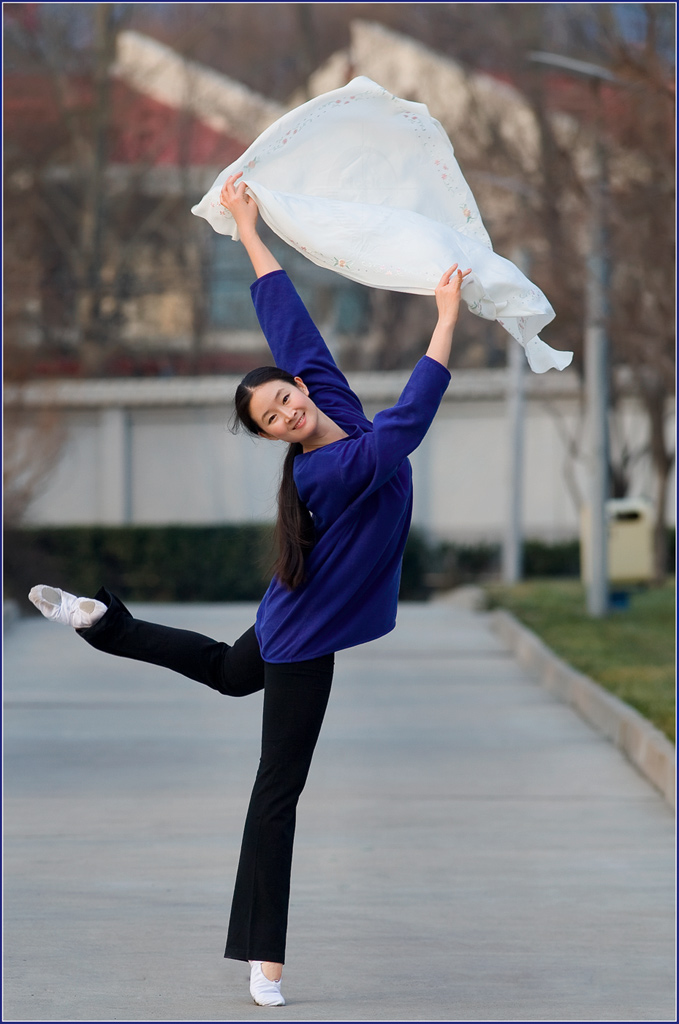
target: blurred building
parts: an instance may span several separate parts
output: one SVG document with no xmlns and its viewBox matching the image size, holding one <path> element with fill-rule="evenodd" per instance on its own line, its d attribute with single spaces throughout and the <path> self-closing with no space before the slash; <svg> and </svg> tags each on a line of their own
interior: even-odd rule
<svg viewBox="0 0 679 1024">
<path fill-rule="evenodd" d="M 72 155 L 80 150 L 90 159 L 91 121 L 98 111 L 95 76 L 18 70 L 6 70 L 4 96 L 7 198 L 14 213 L 5 226 L 6 330 L 17 359 L 24 350 L 27 376 L 103 375 L 110 376 L 243 371 L 261 363 L 267 352 L 248 294 L 253 272 L 242 245 L 215 233 L 189 212 L 223 168 L 236 159 L 265 127 L 281 115 L 284 108 L 225 76 L 182 58 L 169 48 L 135 32 L 119 33 L 106 106 L 98 112 L 104 122 L 105 159 L 98 169 L 100 192 L 91 206 L 84 205 L 93 169 Z M 355 340 L 365 327 L 369 298 L 365 289 L 314 266 L 262 227 L 262 234 L 292 274 L 306 304 L 327 333 L 330 345 Z M 97 280 L 102 357 L 93 369 L 83 367 L 77 308 L 88 295 L 70 250 L 84 233 L 87 219 L 98 218 L 102 238 Z M 77 143 L 68 147 L 63 136 L 71 126 Z"/>
<path fill-rule="evenodd" d="M 216 233 L 189 212 L 213 181 L 285 109 L 228 77 L 181 58 L 166 46 L 136 33 L 121 32 L 105 106 L 106 159 L 100 167 L 103 205 L 85 204 L 87 215 L 104 220 L 108 239 L 102 248 L 97 289 L 102 357 L 93 368 L 84 367 L 76 306 L 88 297 L 83 267 L 68 254 L 78 247 L 85 227 L 75 216 L 88 184 L 93 154 L 85 147 L 86 166 L 74 158 L 74 141 L 85 139 L 84 122 L 96 106 L 96 76 L 9 67 L 5 73 L 5 238 L 6 420 L 20 520 L 28 524 L 214 523 L 273 518 L 279 457 L 278 446 L 232 437 L 226 428 L 237 376 L 270 358 L 250 302 L 251 267 L 242 246 Z M 538 124 L 519 90 L 488 75 L 469 74 L 454 61 L 381 26 L 355 22 L 349 49 L 340 51 L 310 78 L 306 93 L 291 98 L 289 107 L 364 74 L 398 95 L 425 103 L 448 131 L 495 242 L 516 237 L 517 210 L 538 158 Z M 509 490 L 506 414 L 505 334 L 494 324 L 469 317 L 457 371 L 430 434 L 413 458 L 416 470 L 415 522 L 431 536 L 460 541 L 496 540 L 502 537 Z M 380 304 L 384 297 L 316 266 L 264 231 L 371 415 L 396 401 L 406 376 L 384 368 L 413 365 L 433 327 L 432 300 L 408 296 L 407 308 L 389 294 L 390 320 Z M 547 541 L 577 536 L 583 487 L 582 384 L 574 372 L 529 378 L 526 417 L 525 534 Z M 621 449 L 634 453 L 631 492 L 652 498 L 654 486 L 647 421 L 633 386 L 622 374 L 619 380 Z M 574 95 L 558 116 L 558 129 L 567 143 L 579 97 Z M 616 165 L 618 174 L 642 173 L 631 158 Z M 674 409 L 667 406 L 667 436 L 674 437 Z M 501 162 L 492 147 L 499 139 L 505 151 Z M 675 521 L 671 500 L 665 517 Z M 379 374 L 360 372 L 379 364 Z M 504 175 L 513 161 L 516 177 Z"/>
<path fill-rule="evenodd" d="M 6 205 L 5 248 L 6 338 L 13 355 L 28 349 L 26 376 L 239 372 L 261 361 L 265 348 L 247 295 L 252 272 L 241 246 L 197 223 L 189 211 L 223 169 L 288 108 L 364 74 L 398 95 L 424 103 L 449 133 L 498 252 L 512 259 L 517 237 L 523 237 L 523 204 L 540 159 L 540 129 L 533 109 L 518 89 L 487 74 L 470 73 L 455 61 L 382 26 L 358 20 L 351 25 L 351 42 L 311 75 L 307 87 L 283 107 L 222 74 L 187 59 L 150 37 L 126 30 L 115 35 L 115 54 L 109 66 L 110 87 L 102 101 L 95 68 L 89 73 L 54 72 L 33 63 L 28 71 L 10 60 L 4 78 Z M 427 302 L 420 297 L 391 298 L 392 306 L 402 305 L 390 319 L 381 297 L 310 263 L 263 228 L 267 240 L 286 265 L 333 348 L 351 368 L 386 368 L 406 365 L 431 328 Z M 462 331 L 459 366 L 503 366 L 505 335 L 497 325 L 472 318 Z M 570 91 L 553 116 L 563 146 L 575 139 L 586 164 L 589 150 L 568 110 L 577 111 L 582 90 Z M 83 366 L 83 308 L 97 305 L 94 326 L 100 358 Z M 87 232 L 101 236 L 99 258 L 79 260 Z M 628 154 L 615 173 L 642 173 Z M 533 238 L 536 272 L 541 273 L 541 240 Z M 101 145 L 101 166 L 94 167 L 92 148 Z M 92 121 L 99 119 L 100 142 L 93 141 Z"/>
</svg>

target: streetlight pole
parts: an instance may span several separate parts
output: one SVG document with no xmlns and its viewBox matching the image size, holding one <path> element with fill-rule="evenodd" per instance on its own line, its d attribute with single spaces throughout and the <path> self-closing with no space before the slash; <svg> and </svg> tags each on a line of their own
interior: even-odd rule
<svg viewBox="0 0 679 1024">
<path fill-rule="evenodd" d="M 502 549 L 502 575 L 504 584 L 511 585 L 519 582 L 523 575 L 523 540 L 522 515 L 524 447 L 524 413 L 525 371 L 526 359 L 523 348 L 510 338 L 507 347 L 507 416 L 508 438 L 508 505 L 504 541 Z M 518 249 L 512 259 L 525 275 L 529 277 L 529 257 L 526 249 Z"/>
<path fill-rule="evenodd" d="M 589 242 L 587 263 L 585 350 L 585 384 L 588 421 L 590 468 L 589 473 L 590 514 L 589 518 L 590 536 L 587 581 L 587 605 L 590 616 L 603 618 L 609 609 L 608 560 L 608 527 L 606 505 L 609 496 L 608 477 L 609 453 L 608 422 L 609 391 L 608 368 L 609 362 L 607 321 L 608 263 L 606 255 L 605 194 L 604 156 L 598 133 L 594 141 L 592 179 L 590 183 Z M 598 82 L 593 88 L 598 91 Z"/>
<path fill-rule="evenodd" d="M 592 169 L 589 191 L 589 228 L 585 306 L 585 388 L 588 424 L 589 456 L 589 539 L 586 570 L 588 612 L 594 617 L 604 617 L 609 611 L 608 569 L 608 533 L 606 507 L 608 496 L 608 406 L 609 402 L 607 312 L 608 266 L 605 232 L 605 168 L 599 128 L 599 90 L 602 81 L 617 82 L 617 77 L 610 71 L 593 64 L 549 53 L 536 52 L 529 55 L 530 60 L 588 79 L 592 83 L 597 115 L 597 123 L 593 140 Z"/>
</svg>

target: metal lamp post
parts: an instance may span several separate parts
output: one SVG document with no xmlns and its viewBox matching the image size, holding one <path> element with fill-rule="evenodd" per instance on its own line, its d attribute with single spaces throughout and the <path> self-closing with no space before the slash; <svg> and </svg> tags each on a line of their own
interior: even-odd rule
<svg viewBox="0 0 679 1024">
<path fill-rule="evenodd" d="M 519 582 L 523 575 L 523 539 L 522 512 L 524 451 L 525 377 L 526 356 L 521 346 L 510 338 L 507 347 L 507 424 L 509 451 L 508 462 L 508 501 L 504 540 L 502 548 L 502 577 L 505 584 L 512 585 Z M 528 251 L 520 248 L 513 255 L 514 262 L 528 278 L 530 272 Z"/>
</svg>

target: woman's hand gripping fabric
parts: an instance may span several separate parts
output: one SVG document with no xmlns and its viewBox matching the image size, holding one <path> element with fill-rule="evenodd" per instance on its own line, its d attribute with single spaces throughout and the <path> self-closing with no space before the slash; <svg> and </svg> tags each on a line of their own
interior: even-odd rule
<svg viewBox="0 0 679 1024">
<path fill-rule="evenodd" d="M 440 321 L 448 325 L 454 325 L 458 319 L 461 288 L 464 280 L 471 272 L 471 268 L 464 271 L 458 270 L 458 263 L 454 265 L 444 272 L 435 290 L 435 296 Z"/>
<path fill-rule="evenodd" d="M 233 216 L 239 231 L 241 238 L 254 230 L 259 213 L 257 204 L 253 198 L 246 194 L 247 184 L 243 181 L 237 184 L 236 183 L 243 173 L 229 176 L 224 183 L 220 195 L 220 203 Z"/>
</svg>

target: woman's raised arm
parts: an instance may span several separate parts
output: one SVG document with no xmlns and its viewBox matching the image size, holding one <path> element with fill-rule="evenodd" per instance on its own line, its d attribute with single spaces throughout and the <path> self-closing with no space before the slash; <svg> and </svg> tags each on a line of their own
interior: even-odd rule
<svg viewBox="0 0 679 1024">
<path fill-rule="evenodd" d="M 246 194 L 246 182 L 235 184 L 242 173 L 230 176 L 223 185 L 220 195 L 220 202 L 233 216 L 239 231 L 240 238 L 251 260 L 255 274 L 258 278 L 282 268 L 268 248 L 259 237 L 256 226 L 259 211 L 255 200 Z"/>
<path fill-rule="evenodd" d="M 313 400 L 334 418 L 341 419 L 349 413 L 353 423 L 364 415 L 360 402 L 336 364 L 328 348 L 286 273 L 257 233 L 256 225 L 259 211 L 255 200 L 246 194 L 246 182 L 238 182 L 239 174 L 228 177 L 221 190 L 220 201 L 234 218 L 242 241 L 251 260 L 257 279 L 251 287 L 251 291 L 256 314 L 277 365 L 303 380 L 312 393 Z"/>
</svg>

